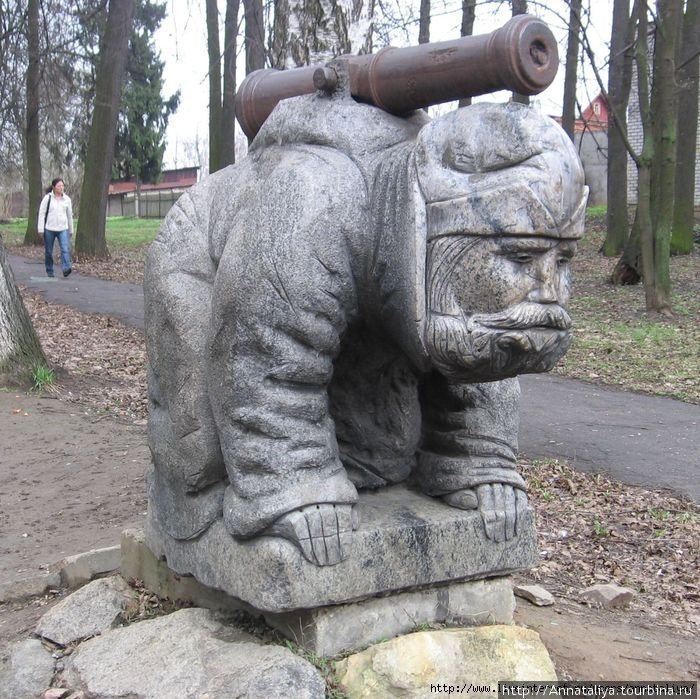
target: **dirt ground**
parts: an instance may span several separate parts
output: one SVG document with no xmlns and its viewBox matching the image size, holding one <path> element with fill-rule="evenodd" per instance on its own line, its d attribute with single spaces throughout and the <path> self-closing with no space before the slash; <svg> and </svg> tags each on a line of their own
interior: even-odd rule
<svg viewBox="0 0 700 699">
<path fill-rule="evenodd" d="M 41 398 L 14 391 L 0 391 L 0 528 L 3 538 L 0 547 L 0 581 L 14 580 L 41 572 L 67 555 L 118 543 L 123 528 L 142 525 L 146 509 L 144 473 L 149 461 L 144 426 L 83 412 L 78 405 L 53 398 Z M 570 600 L 560 598 L 554 607 L 539 608 L 519 599 L 515 621 L 539 631 L 562 679 L 613 680 L 691 680 L 700 678 L 700 639 L 657 624 L 647 624 L 636 616 L 631 620 L 624 610 L 610 612 L 588 608 Z M 30 636 L 38 619 L 61 595 L 49 595 L 31 600 L 0 605 L 0 646 Z"/>
<path fill-rule="evenodd" d="M 142 524 L 146 510 L 145 470 L 149 462 L 144 425 L 127 424 L 81 412 L 80 406 L 49 397 L 37 397 L 18 392 L 2 390 L 0 396 L 0 583 L 35 575 L 51 563 L 57 562 L 66 556 L 96 548 L 117 545 L 123 528 Z"/>
</svg>

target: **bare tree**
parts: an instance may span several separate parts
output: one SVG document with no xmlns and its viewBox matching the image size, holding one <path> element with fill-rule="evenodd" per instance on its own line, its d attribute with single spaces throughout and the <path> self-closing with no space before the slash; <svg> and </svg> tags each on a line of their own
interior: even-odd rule
<svg viewBox="0 0 700 699">
<path fill-rule="evenodd" d="M 527 0 L 511 0 L 512 17 L 522 14 L 526 14 L 528 10 L 527 5 Z M 524 104 L 529 104 L 530 100 L 529 96 L 517 93 L 512 93 L 512 101 Z"/>
<path fill-rule="evenodd" d="M 272 43 L 273 65 L 287 68 L 326 62 L 339 55 L 350 53 L 365 53 L 371 50 L 374 13 L 374 2 L 361 0 L 276 0 L 274 27 Z"/>
<path fill-rule="evenodd" d="M 431 0 L 420 0 L 419 19 L 419 25 L 418 44 L 429 43 L 430 39 Z"/>
<path fill-rule="evenodd" d="M 579 56 L 581 25 L 581 12 L 582 0 L 570 0 L 570 5 L 567 48 L 565 67 L 565 74 L 562 119 L 562 127 L 572 141 L 574 141 L 575 129 L 577 72 Z"/>
<path fill-rule="evenodd" d="M 651 196 L 652 228 L 642 228 L 642 260 L 647 311 L 667 312 L 671 311 L 670 250 L 675 192 L 676 150 L 678 115 L 678 92 L 676 80 L 676 62 L 682 15 L 683 0 L 657 0 L 656 13 L 655 44 L 653 66 L 653 88 L 650 99 L 650 107 L 652 118 L 652 136 L 654 143 L 654 157 L 652 165 Z"/>
<path fill-rule="evenodd" d="M 236 89 L 237 49 L 239 0 L 227 0 L 226 5 L 224 32 L 223 94 L 221 116 L 221 151 L 220 166 L 224 167 L 235 162 L 235 119 L 234 104 Z"/>
<path fill-rule="evenodd" d="M 42 182 L 39 119 L 40 55 L 39 26 L 39 0 L 28 0 L 27 43 L 28 65 L 26 77 L 26 127 L 25 140 L 29 207 L 27 225 L 24 240 L 24 245 L 37 245 L 41 243 L 41 238 L 38 233 L 37 224 L 37 214 L 42 196 Z"/>
<path fill-rule="evenodd" d="M 222 168 L 222 150 L 221 145 L 222 123 L 222 88 L 221 53 L 220 49 L 218 11 L 217 0 L 206 0 L 206 12 L 207 42 L 209 66 L 209 171 L 212 173 Z"/>
<path fill-rule="evenodd" d="M 134 10 L 134 0 L 110 0 L 104 37 L 101 43 L 101 56 L 96 78 L 94 107 L 90 131 L 81 196 L 81 208 L 77 227 L 75 248 L 77 253 L 104 258 L 109 256 L 105 234 L 105 222 L 107 203 L 107 194 L 113 158 L 122 84 L 128 53 L 128 41 L 131 34 Z"/>
<path fill-rule="evenodd" d="M 16 284 L 9 264 L 7 260 L 4 245 L 0 239 L 0 382 L 25 384 L 30 378 L 34 369 L 39 365 L 46 365 L 46 359 Z"/>
<path fill-rule="evenodd" d="M 643 131 L 642 152 L 636 153 L 627 142 L 629 152 L 635 163 L 638 175 L 636 213 L 631 233 L 613 273 L 613 280 L 626 279 L 634 283 L 633 275 L 637 274 L 643 279 L 647 312 L 671 312 L 670 245 L 675 192 L 676 146 L 678 103 L 676 77 L 676 62 L 682 12 L 682 0 L 657 0 L 653 36 L 653 72 L 650 68 L 648 40 L 648 10 L 644 0 L 635 0 L 633 15 L 636 21 L 635 62 L 637 73 L 639 107 Z"/>
<path fill-rule="evenodd" d="M 246 74 L 265 67 L 265 39 L 263 5 L 262 0 L 243 0 L 245 11 L 245 43 L 246 65 Z"/>
<path fill-rule="evenodd" d="M 698 129 L 698 98 L 700 63 L 700 14 L 698 0 L 687 0 L 683 24 L 682 46 L 677 76 L 680 90 L 678 115 L 677 154 L 673 230 L 671 241 L 671 252 L 678 254 L 692 252 L 694 244 L 694 192 Z"/>
<path fill-rule="evenodd" d="M 608 85 L 607 98 L 609 109 L 608 140 L 606 237 L 603 246 L 603 252 L 607 257 L 618 255 L 623 251 L 629 231 L 627 204 L 627 114 L 632 78 L 632 70 L 634 55 L 634 23 L 630 17 L 630 0 L 614 0 L 608 72 Z M 628 280 L 621 278 L 617 281 L 622 283 Z"/>
<path fill-rule="evenodd" d="M 476 0 L 462 0 L 462 14 L 460 32 L 460 36 L 471 36 L 473 32 L 475 17 L 475 12 Z M 459 100 L 459 107 L 469 106 L 472 102 L 472 98 L 469 97 Z"/>
</svg>

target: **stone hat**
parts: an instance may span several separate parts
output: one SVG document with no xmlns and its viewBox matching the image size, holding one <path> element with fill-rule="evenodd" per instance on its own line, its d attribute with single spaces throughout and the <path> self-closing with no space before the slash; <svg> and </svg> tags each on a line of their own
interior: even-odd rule
<svg viewBox="0 0 700 699">
<path fill-rule="evenodd" d="M 505 104 L 479 103 L 436 118 L 421 130 L 416 143 L 415 159 L 418 182 L 426 204 L 428 240 L 446 235 L 538 235 L 565 239 L 576 239 L 582 237 L 588 189 L 584 183 L 583 169 L 573 144 L 558 124 L 527 106 L 514 103 Z"/>
</svg>

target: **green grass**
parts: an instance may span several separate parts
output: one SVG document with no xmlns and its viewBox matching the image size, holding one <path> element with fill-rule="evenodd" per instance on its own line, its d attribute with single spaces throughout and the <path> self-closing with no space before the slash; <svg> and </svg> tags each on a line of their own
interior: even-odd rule
<svg viewBox="0 0 700 699">
<path fill-rule="evenodd" d="M 39 364 L 32 370 L 32 379 L 33 383 L 32 390 L 38 392 L 42 392 L 51 388 L 55 384 L 56 378 L 55 372 L 44 364 Z"/>
<path fill-rule="evenodd" d="M 111 252 L 123 252 L 138 249 L 148 245 L 153 241 L 162 223 L 162 219 L 141 219 L 130 217 L 108 217 L 106 223 L 106 236 L 108 246 Z M 5 244 L 10 246 L 22 244 L 27 226 L 27 218 L 23 219 L 14 219 L 10 222 L 0 223 L 0 233 Z M 77 218 L 75 224 L 77 228 Z"/>
<path fill-rule="evenodd" d="M 586 213 L 588 217 L 593 217 L 597 218 L 606 216 L 607 212 L 607 205 L 597 205 L 593 206 L 587 207 Z"/>
</svg>

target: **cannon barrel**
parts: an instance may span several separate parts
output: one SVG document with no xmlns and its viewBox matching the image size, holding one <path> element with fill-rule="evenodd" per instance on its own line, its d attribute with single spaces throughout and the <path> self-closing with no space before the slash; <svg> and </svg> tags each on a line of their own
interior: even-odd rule
<svg viewBox="0 0 700 699">
<path fill-rule="evenodd" d="M 356 100 L 374 105 L 390 113 L 402 115 L 423 107 L 505 89 L 528 95 L 537 94 L 550 85 L 558 69 L 558 54 L 556 41 L 551 31 L 542 21 L 527 15 L 518 15 L 490 34 L 463 37 L 457 40 L 400 48 L 387 47 L 374 54 L 340 57 L 347 65 L 349 92 Z M 242 83 L 236 96 L 235 113 L 247 137 L 253 138 L 278 102 L 289 97 L 311 93 L 318 89 L 331 92 L 337 87 L 338 77 L 331 67 L 312 66 L 287 70 L 264 69 L 253 72 Z"/>
</svg>

